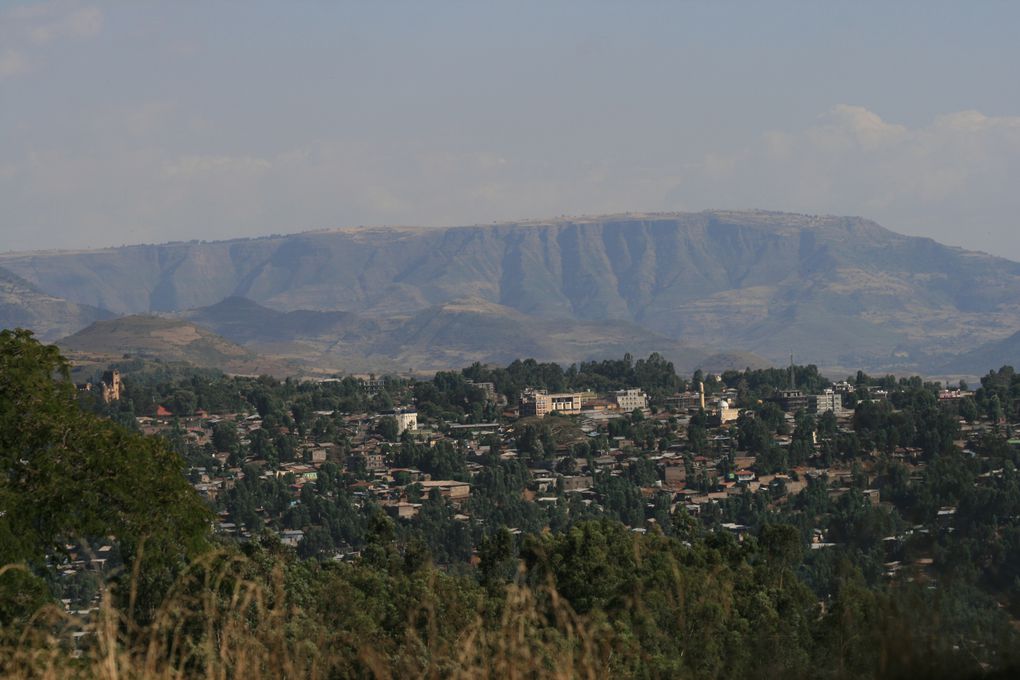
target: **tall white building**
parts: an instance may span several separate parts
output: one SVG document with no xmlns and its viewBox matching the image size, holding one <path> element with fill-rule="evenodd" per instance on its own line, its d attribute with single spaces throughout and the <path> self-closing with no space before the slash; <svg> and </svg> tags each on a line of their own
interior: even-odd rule
<svg viewBox="0 0 1020 680">
<path fill-rule="evenodd" d="M 615 400 L 620 410 L 628 412 L 638 409 L 643 410 L 647 408 L 647 395 L 640 389 L 628 389 L 615 392 Z"/>
<path fill-rule="evenodd" d="M 395 409 L 394 416 L 398 425 L 398 434 L 402 434 L 406 431 L 415 431 L 418 429 L 417 414 L 416 409 L 406 408 L 404 409 Z"/>
<path fill-rule="evenodd" d="M 812 396 L 811 399 L 814 403 L 813 411 L 818 414 L 822 414 L 828 411 L 832 411 L 836 416 L 843 415 L 844 411 L 842 400 L 842 394 L 831 389 L 825 389 L 822 394 Z"/>
</svg>

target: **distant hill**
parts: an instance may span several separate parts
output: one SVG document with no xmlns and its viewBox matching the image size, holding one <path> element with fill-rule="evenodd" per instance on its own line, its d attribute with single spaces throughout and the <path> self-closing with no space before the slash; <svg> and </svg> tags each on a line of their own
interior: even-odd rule
<svg viewBox="0 0 1020 680">
<path fill-rule="evenodd" d="M 409 317 L 393 317 L 382 322 L 350 313 L 303 310 L 280 312 L 243 298 L 231 297 L 211 306 L 185 312 L 180 315 L 260 354 L 282 356 L 303 361 L 307 366 L 330 367 L 359 371 L 430 371 L 459 367 L 475 361 L 500 365 L 522 357 L 565 363 L 622 355 L 629 351 L 637 357 L 659 351 L 685 371 L 704 366 L 711 353 L 692 347 L 624 321 L 582 322 L 570 319 L 548 319 L 526 315 L 511 308 L 477 299 L 461 300 L 425 309 Z M 715 355 L 710 371 L 733 367 L 732 357 Z M 765 363 L 762 358 L 744 354 L 740 367 Z"/>
<path fill-rule="evenodd" d="M 277 311 L 242 297 L 232 296 L 210 306 L 181 312 L 179 316 L 206 328 L 263 356 L 271 356 L 298 362 L 307 370 L 321 369 L 327 373 L 331 370 L 370 371 L 398 371 L 403 369 L 392 358 L 382 357 L 367 361 L 365 357 L 375 345 L 382 330 L 378 322 L 347 312 L 328 312 L 309 310 Z"/>
<path fill-rule="evenodd" d="M 1020 331 L 1004 339 L 983 345 L 969 352 L 962 353 L 943 363 L 940 368 L 947 373 L 966 375 L 981 376 L 1007 365 L 1020 369 Z"/>
<path fill-rule="evenodd" d="M 513 309 L 515 322 L 548 332 L 547 324 L 623 324 L 692 347 L 751 352 L 784 364 L 792 352 L 801 360 L 825 365 L 879 369 L 927 356 L 935 363 L 1020 330 L 1020 263 L 895 233 L 863 218 L 719 211 L 690 214 L 632 214 L 469 227 L 349 229 L 210 243 L 174 243 L 77 252 L 38 252 L 1 255 L 0 264 L 52 296 L 122 314 L 172 312 L 208 307 L 235 295 L 281 311 L 351 312 L 353 324 L 374 322 L 384 331 L 433 337 L 429 350 L 385 346 L 412 359 L 445 356 L 460 366 L 472 354 L 463 348 L 471 333 L 491 338 Z M 300 335 L 329 335 L 331 323 L 345 333 L 344 318 L 276 318 L 290 324 L 308 323 Z M 466 299 L 496 306 L 483 313 L 450 310 Z M 526 330 L 518 335 L 523 344 L 535 337 Z M 440 321 L 453 324 L 448 332 L 436 326 Z"/>
<path fill-rule="evenodd" d="M 97 320 L 109 318 L 115 315 L 107 311 L 87 305 L 73 303 L 66 300 L 43 292 L 20 277 L 5 269 L 0 269 L 0 328 L 11 329 L 20 327 L 33 330 L 40 339 L 50 341 L 73 332 Z"/>
<path fill-rule="evenodd" d="M 377 354 L 394 357 L 403 365 L 428 369 L 466 365 L 474 361 L 501 365 L 525 357 L 566 364 L 589 359 L 621 356 L 627 352 L 642 357 L 656 350 L 685 368 L 697 365 L 708 353 L 623 321 L 586 322 L 569 319 L 549 319 L 526 315 L 512 308 L 476 299 L 457 301 L 425 309 L 382 335 L 374 349 Z"/>
<path fill-rule="evenodd" d="M 239 343 L 254 341 L 262 342 L 287 341 L 302 338 L 328 337 L 334 341 L 350 336 L 356 340 L 379 331 L 378 324 L 348 312 L 324 312 L 312 310 L 277 311 L 242 297 L 230 297 L 213 305 L 184 312 L 181 316 Z"/>
<path fill-rule="evenodd" d="M 57 343 L 62 349 L 99 358 L 104 357 L 120 358 L 125 355 L 158 359 L 169 362 L 185 362 L 199 367 L 216 368 L 229 373 L 256 374 L 266 373 L 284 375 L 290 371 L 281 363 L 261 358 L 256 354 L 209 331 L 186 321 L 146 315 L 132 315 L 114 319 L 98 321 L 78 332 L 62 339 Z"/>
</svg>

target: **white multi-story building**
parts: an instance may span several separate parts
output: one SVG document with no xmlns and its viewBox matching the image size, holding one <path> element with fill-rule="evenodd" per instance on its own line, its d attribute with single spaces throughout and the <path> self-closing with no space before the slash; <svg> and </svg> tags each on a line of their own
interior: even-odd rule
<svg viewBox="0 0 1020 680">
<path fill-rule="evenodd" d="M 520 410 L 522 416 L 534 416 L 543 417 L 549 413 L 555 411 L 565 415 L 575 415 L 580 413 L 583 395 L 579 393 L 555 393 L 551 394 L 545 391 L 526 390 L 522 396 Z"/>
<path fill-rule="evenodd" d="M 615 392 L 615 400 L 620 410 L 630 412 L 636 409 L 643 410 L 647 408 L 647 395 L 640 389 L 628 389 Z"/>
<path fill-rule="evenodd" d="M 837 416 L 842 415 L 844 411 L 842 399 L 842 394 L 831 389 L 825 389 L 822 394 L 811 396 L 814 406 L 813 411 L 818 414 L 822 414 L 829 411 L 833 412 Z"/>
<path fill-rule="evenodd" d="M 417 413 L 415 409 L 406 408 L 404 409 L 395 409 L 394 416 L 398 425 L 398 434 L 402 434 L 406 431 L 416 431 L 418 428 Z"/>
</svg>

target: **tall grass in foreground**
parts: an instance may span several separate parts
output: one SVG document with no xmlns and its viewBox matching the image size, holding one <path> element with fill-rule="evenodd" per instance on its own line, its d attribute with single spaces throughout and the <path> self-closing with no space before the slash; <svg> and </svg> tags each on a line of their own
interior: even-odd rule
<svg viewBox="0 0 1020 680">
<path fill-rule="evenodd" d="M 495 620 L 480 613 L 450 641 L 436 632 L 440 624 L 434 603 L 424 600 L 416 611 L 409 611 L 406 629 L 395 642 L 364 639 L 348 631 L 323 630 L 290 603 L 282 566 L 273 566 L 270 579 L 245 578 L 246 558 L 219 553 L 193 565 L 145 623 L 130 614 L 134 607 L 134 588 L 121 607 L 115 603 L 115 593 L 109 586 L 102 591 L 98 606 L 82 617 L 67 612 L 55 604 L 42 607 L 25 627 L 0 633 L 0 673 L 6 678 L 52 680 L 76 678 L 157 680 L 175 678 L 253 679 L 365 677 L 378 678 L 608 678 L 609 645 L 550 588 L 539 591 L 511 584 Z"/>
</svg>

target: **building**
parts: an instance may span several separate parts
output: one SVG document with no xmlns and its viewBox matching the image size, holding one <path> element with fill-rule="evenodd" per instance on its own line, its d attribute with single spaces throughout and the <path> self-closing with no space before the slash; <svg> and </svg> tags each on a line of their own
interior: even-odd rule
<svg viewBox="0 0 1020 680">
<path fill-rule="evenodd" d="M 376 394 L 385 389 L 385 378 L 378 378 L 373 374 L 366 376 L 354 376 L 361 380 L 362 389 L 369 394 Z"/>
<path fill-rule="evenodd" d="M 666 465 L 664 468 L 664 482 L 667 487 L 676 488 L 684 488 L 686 481 L 686 466 L 682 464 L 677 465 Z"/>
<path fill-rule="evenodd" d="M 811 412 L 818 414 L 823 414 L 830 411 L 837 416 L 843 415 L 844 411 L 842 399 L 842 394 L 831 389 L 825 389 L 822 394 L 816 395 L 812 395 L 809 400 Z"/>
<path fill-rule="evenodd" d="M 810 405 L 809 395 L 800 390 L 792 389 L 778 391 L 771 400 L 779 405 L 781 409 L 787 412 L 796 412 L 800 410 L 807 410 Z"/>
<path fill-rule="evenodd" d="M 421 507 L 421 503 L 399 502 L 383 503 L 384 510 L 392 517 L 396 519 L 410 519 L 416 516 L 419 512 Z"/>
<path fill-rule="evenodd" d="M 681 411 L 691 412 L 706 409 L 704 382 L 698 382 L 698 391 L 688 391 L 676 394 L 674 397 L 667 399 L 667 404 L 671 405 Z"/>
<path fill-rule="evenodd" d="M 628 389 L 615 392 L 614 398 L 620 410 L 630 412 L 636 409 L 644 411 L 647 407 L 647 395 L 640 389 Z"/>
<path fill-rule="evenodd" d="M 593 477 L 589 475 L 576 475 L 574 476 L 566 476 L 562 477 L 564 492 L 579 491 L 592 488 L 594 485 Z"/>
<path fill-rule="evenodd" d="M 428 496 L 432 490 L 437 490 L 442 497 L 446 497 L 453 501 L 459 501 L 468 498 L 470 494 L 470 483 L 450 480 L 419 481 L 425 496 Z"/>
<path fill-rule="evenodd" d="M 720 399 L 718 403 L 718 417 L 720 425 L 725 425 L 728 423 L 736 421 L 739 416 L 739 409 L 731 405 L 729 401 L 725 399 Z"/>
<path fill-rule="evenodd" d="M 520 410 L 521 416 L 533 416 L 542 417 L 555 411 L 565 415 L 577 415 L 581 413 L 583 395 L 579 393 L 555 393 L 551 394 L 545 391 L 527 390 L 522 394 Z"/>
<path fill-rule="evenodd" d="M 450 432 L 455 434 L 460 433 L 474 434 L 483 433 L 495 433 L 499 431 L 501 426 L 499 422 L 492 422 L 488 423 L 454 424 L 449 425 Z"/>
<path fill-rule="evenodd" d="M 292 547 L 296 547 L 304 538 L 304 534 L 303 530 L 285 530 L 280 533 L 280 540 L 282 544 Z"/>
<path fill-rule="evenodd" d="M 98 387 L 101 398 L 106 403 L 119 400 L 121 397 L 122 386 L 120 374 L 118 370 L 110 370 L 103 373 Z"/>
<path fill-rule="evenodd" d="M 346 461 L 349 470 L 356 471 L 363 465 L 365 470 L 370 471 L 380 471 L 386 469 L 385 458 L 383 454 L 372 452 L 353 453 Z"/>
<path fill-rule="evenodd" d="M 392 416 L 396 419 L 398 427 L 398 436 L 403 434 L 406 431 L 416 432 L 418 428 L 417 415 L 416 409 L 411 408 L 402 408 L 393 410 Z"/>
</svg>

